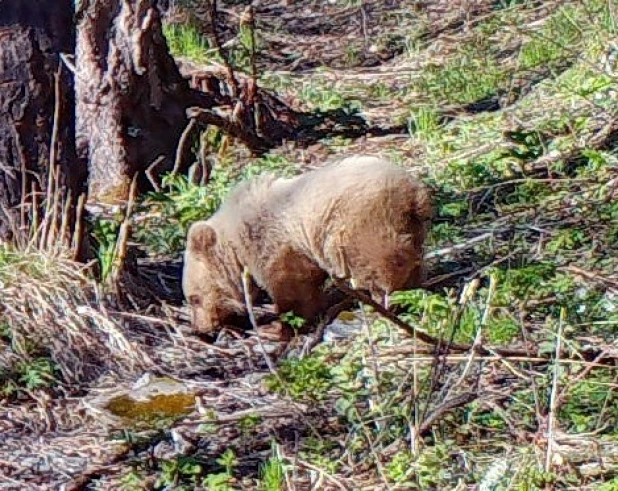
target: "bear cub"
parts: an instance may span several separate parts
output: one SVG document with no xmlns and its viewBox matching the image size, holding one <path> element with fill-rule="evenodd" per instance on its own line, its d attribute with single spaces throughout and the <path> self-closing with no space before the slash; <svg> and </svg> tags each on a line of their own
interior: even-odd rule
<svg viewBox="0 0 618 491">
<path fill-rule="evenodd" d="M 421 286 L 424 278 L 423 247 L 433 207 L 429 189 L 416 181 L 403 169 L 379 158 L 357 155 L 289 179 L 280 178 L 267 174 L 239 183 L 211 219 L 193 223 L 188 232 L 182 283 L 184 295 L 192 309 L 192 325 L 196 331 L 212 334 L 235 319 L 247 316 L 242 279 L 243 269 L 247 267 L 253 279 L 252 296 L 262 289 L 271 297 L 278 313 L 291 312 L 311 322 L 329 306 L 329 296 L 325 290 L 325 282 L 330 277 L 353 279 L 357 288 L 367 291 L 378 301 L 394 291 Z"/>
</svg>

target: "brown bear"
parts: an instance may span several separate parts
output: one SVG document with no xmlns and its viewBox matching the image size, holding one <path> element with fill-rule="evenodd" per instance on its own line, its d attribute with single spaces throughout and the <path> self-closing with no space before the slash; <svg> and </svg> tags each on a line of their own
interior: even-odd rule
<svg viewBox="0 0 618 491">
<path fill-rule="evenodd" d="M 239 316 L 247 316 L 242 279 L 244 267 L 248 268 L 256 286 L 268 292 L 279 314 L 290 311 L 309 321 L 314 320 L 328 305 L 328 296 L 324 287 L 328 277 L 353 279 L 357 288 L 365 290 L 380 299 L 394 291 L 420 286 L 423 279 L 423 245 L 432 211 L 430 191 L 401 168 L 375 157 L 357 155 L 289 179 L 279 178 L 266 174 L 239 184 L 210 219 L 192 224 L 188 232 L 183 275 L 183 292 L 192 309 L 194 329 L 210 334 Z"/>
</svg>

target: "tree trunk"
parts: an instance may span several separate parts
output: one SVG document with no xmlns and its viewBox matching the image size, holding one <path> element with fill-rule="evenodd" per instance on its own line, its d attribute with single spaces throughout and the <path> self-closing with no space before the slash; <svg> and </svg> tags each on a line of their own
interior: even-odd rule
<svg viewBox="0 0 618 491">
<path fill-rule="evenodd" d="M 127 199 L 131 179 L 138 173 L 140 189 L 147 184 L 143 171 L 156 161 L 159 171 L 173 168 L 176 147 L 187 122 L 185 111 L 188 105 L 198 103 L 199 99 L 189 88 L 188 81 L 181 76 L 169 52 L 163 35 L 157 0 L 83 0 L 77 15 L 77 36 L 75 85 L 77 105 L 76 118 L 76 138 L 78 154 L 89 160 L 89 200 L 110 203 Z"/>
<path fill-rule="evenodd" d="M 0 112 L 0 240 L 22 242 L 28 238 L 32 218 L 39 216 L 39 225 L 43 224 L 42 209 L 50 181 L 56 197 L 54 208 L 59 213 L 46 215 L 55 218 L 39 228 L 47 229 L 46 239 L 52 243 L 58 238 L 59 226 L 63 212 L 73 215 L 75 202 L 85 179 L 85 167 L 75 160 L 72 78 L 66 69 L 60 70 L 60 52 L 72 53 L 74 46 L 74 32 L 72 20 L 73 0 L 0 0 Z M 60 170 L 54 179 L 49 179 L 50 157 Z M 61 204 L 70 189 L 70 198 L 66 207 Z M 65 225 L 69 226 L 74 220 L 65 216 Z"/>
</svg>

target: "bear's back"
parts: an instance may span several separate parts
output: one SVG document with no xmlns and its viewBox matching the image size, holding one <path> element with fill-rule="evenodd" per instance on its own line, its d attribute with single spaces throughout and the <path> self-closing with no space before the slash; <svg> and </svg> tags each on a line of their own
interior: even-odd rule
<svg viewBox="0 0 618 491">
<path fill-rule="evenodd" d="M 359 157 L 350 157 L 302 175 L 292 188 L 292 194 L 287 198 L 288 215 L 302 217 L 305 221 L 312 215 L 318 222 L 327 223 L 332 213 L 347 214 L 348 220 L 358 220 L 359 216 L 379 209 L 381 216 L 389 212 L 389 208 L 402 206 L 394 202 L 409 201 L 411 206 L 426 192 L 425 188 L 414 180 L 404 169 L 377 157 L 363 156 Z M 419 210 L 419 215 L 423 215 L 425 210 Z"/>
<path fill-rule="evenodd" d="M 421 217 L 429 212 L 429 203 L 425 209 L 414 210 L 416 204 L 422 205 L 425 188 L 414 180 L 405 170 L 388 161 L 373 156 L 352 156 L 291 178 L 282 178 L 266 173 L 240 183 L 233 189 L 218 211 L 209 219 L 217 229 L 232 237 L 236 236 L 247 224 L 254 225 L 261 223 L 267 226 L 275 226 L 283 232 L 288 228 L 292 234 L 299 227 L 306 228 L 305 232 L 320 235 L 331 225 L 339 228 L 344 222 L 355 223 L 359 226 L 367 220 L 392 220 L 392 214 L 413 213 Z"/>
</svg>

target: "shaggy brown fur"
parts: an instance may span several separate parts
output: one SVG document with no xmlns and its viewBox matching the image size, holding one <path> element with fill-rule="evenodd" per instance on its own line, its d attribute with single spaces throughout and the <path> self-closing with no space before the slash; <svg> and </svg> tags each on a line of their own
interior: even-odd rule
<svg viewBox="0 0 618 491">
<path fill-rule="evenodd" d="M 327 277 L 352 278 L 358 288 L 367 290 L 377 299 L 394 291 L 419 286 L 423 279 L 423 245 L 432 211 L 431 197 L 427 188 L 413 179 L 402 169 L 375 157 L 352 157 L 290 179 L 280 179 L 267 174 L 238 185 L 221 207 L 209 220 L 194 223 L 189 230 L 183 277 L 183 291 L 193 310 L 193 325 L 196 330 L 211 333 L 235 315 L 246 315 L 241 278 L 244 266 L 250 270 L 256 284 L 270 295 L 280 313 L 290 311 L 308 320 L 313 320 L 329 305 L 324 286 Z"/>
</svg>

